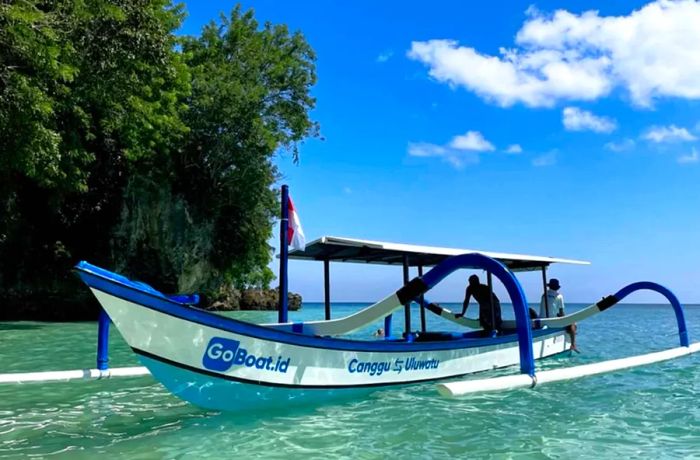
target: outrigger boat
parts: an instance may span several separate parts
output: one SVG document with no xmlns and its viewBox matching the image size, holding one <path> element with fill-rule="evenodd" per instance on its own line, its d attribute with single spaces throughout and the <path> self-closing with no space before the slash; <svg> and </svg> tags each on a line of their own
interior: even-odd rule
<svg viewBox="0 0 700 460">
<path fill-rule="evenodd" d="M 531 318 L 524 293 L 515 275 L 519 271 L 541 270 L 544 282 L 547 268 L 553 263 L 588 264 L 582 261 L 536 256 L 407 245 L 336 237 L 322 237 L 308 244 L 305 249 L 287 252 L 286 190 L 283 186 L 281 238 L 282 246 L 279 321 L 272 324 L 255 324 L 226 317 L 197 308 L 197 296 L 168 296 L 145 284 L 84 262 L 74 267 L 77 273 L 93 292 L 103 309 L 101 328 L 111 319 L 128 344 L 156 379 L 175 395 L 198 406 L 216 410 L 239 411 L 252 410 L 263 405 L 286 405 L 385 387 L 448 379 L 491 369 L 519 365 L 521 374 L 535 383 L 535 360 L 566 352 L 571 348 L 566 326 L 612 307 L 628 294 L 639 289 L 652 289 L 667 297 L 676 312 L 682 348 L 689 345 L 682 308 L 673 294 L 665 288 L 653 283 L 635 283 L 582 310 L 561 318 Z M 477 320 L 458 318 L 449 310 L 427 300 L 424 296 L 447 276 L 459 269 L 485 270 L 490 287 L 493 275 L 504 285 L 513 306 L 515 321 L 505 321 L 499 334 L 485 336 Z M 404 266 L 404 286 L 376 303 L 342 318 L 331 318 L 329 283 L 329 266 L 332 261 Z M 293 322 L 287 319 L 286 263 L 288 259 L 323 261 L 325 278 L 325 319 L 316 321 Z M 460 333 L 426 330 L 426 310 L 470 329 Z M 385 337 L 363 340 L 347 336 L 353 332 L 384 321 Z M 401 309 L 404 313 L 403 334 L 393 334 L 391 314 Z M 413 326 L 411 319 L 412 303 L 420 308 L 420 326 Z M 409 280 L 409 267 L 417 267 L 419 276 Z M 423 267 L 432 268 L 423 275 Z"/>
</svg>

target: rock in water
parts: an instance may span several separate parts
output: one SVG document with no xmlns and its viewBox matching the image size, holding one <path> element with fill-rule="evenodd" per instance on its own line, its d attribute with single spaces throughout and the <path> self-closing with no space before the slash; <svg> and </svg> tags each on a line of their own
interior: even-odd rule
<svg viewBox="0 0 700 460">
<path fill-rule="evenodd" d="M 249 289 L 239 290 L 233 289 L 219 295 L 216 300 L 206 307 L 208 310 L 230 311 L 237 310 L 277 310 L 278 306 L 279 293 L 278 289 Z M 290 292 L 288 295 L 288 305 L 290 311 L 295 311 L 300 309 L 302 304 L 302 298 L 300 294 Z"/>
</svg>

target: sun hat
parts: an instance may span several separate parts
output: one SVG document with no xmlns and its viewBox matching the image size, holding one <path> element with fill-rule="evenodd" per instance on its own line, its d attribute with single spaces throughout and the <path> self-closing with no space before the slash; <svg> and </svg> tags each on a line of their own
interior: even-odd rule
<svg viewBox="0 0 700 460">
<path fill-rule="evenodd" d="M 548 283 L 548 287 L 554 290 L 557 290 L 561 287 L 558 279 L 554 278 L 551 278 Z"/>
</svg>

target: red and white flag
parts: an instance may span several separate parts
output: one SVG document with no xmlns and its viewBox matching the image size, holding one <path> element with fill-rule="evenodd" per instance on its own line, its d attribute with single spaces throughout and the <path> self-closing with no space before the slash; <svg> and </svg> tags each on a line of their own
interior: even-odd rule
<svg viewBox="0 0 700 460">
<path fill-rule="evenodd" d="M 291 197 L 288 197 L 288 227 L 287 238 L 288 244 L 292 246 L 293 249 L 304 250 L 305 248 L 305 238 L 298 215 L 294 207 Z"/>
</svg>

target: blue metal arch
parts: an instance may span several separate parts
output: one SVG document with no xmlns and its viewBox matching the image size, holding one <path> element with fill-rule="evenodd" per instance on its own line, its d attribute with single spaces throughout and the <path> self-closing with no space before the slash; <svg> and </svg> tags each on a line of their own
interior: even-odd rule
<svg viewBox="0 0 700 460">
<path fill-rule="evenodd" d="M 678 326 L 680 345 L 687 347 L 689 346 L 689 337 L 686 324 L 684 312 L 680 303 L 676 296 L 667 288 L 654 282 L 644 281 L 633 283 L 619 290 L 614 296 L 619 301 L 633 292 L 640 290 L 651 290 L 662 294 L 670 303 L 674 310 Z"/>
<path fill-rule="evenodd" d="M 532 376 L 536 373 L 532 345 L 532 334 L 526 298 L 521 286 L 515 275 L 502 264 L 496 260 L 478 253 L 469 253 L 448 258 L 426 273 L 422 278 L 428 289 L 432 288 L 453 272 L 459 269 L 468 268 L 483 269 L 495 275 L 504 285 L 509 295 L 514 308 L 516 323 L 516 330 L 518 338 L 520 358 L 520 372 Z"/>
</svg>

